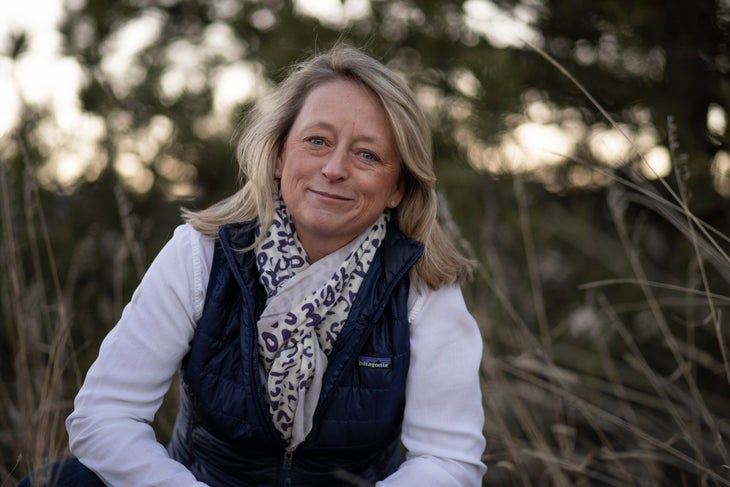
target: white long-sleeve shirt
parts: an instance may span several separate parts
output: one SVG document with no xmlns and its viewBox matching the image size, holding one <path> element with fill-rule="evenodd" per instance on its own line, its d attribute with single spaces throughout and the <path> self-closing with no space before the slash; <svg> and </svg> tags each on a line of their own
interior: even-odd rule
<svg viewBox="0 0 730 487">
<path fill-rule="evenodd" d="M 185 466 L 170 458 L 164 446 L 157 441 L 150 425 L 190 345 L 197 321 L 202 312 L 214 250 L 214 241 L 186 225 L 181 225 L 153 262 L 123 312 L 119 321 L 103 341 L 97 359 L 89 370 L 84 383 L 75 400 L 73 412 L 66 421 L 72 453 L 111 486 L 203 486 Z M 406 387 L 406 401 L 401 439 L 407 451 L 407 459 L 396 472 L 376 485 L 382 487 L 423 485 L 436 486 L 479 486 L 486 469 L 481 459 L 485 444 L 482 429 L 484 420 L 478 373 L 482 350 L 481 337 L 475 321 L 468 311 L 459 287 L 451 286 L 434 291 L 411 288 L 408 301 L 411 355 Z"/>
</svg>

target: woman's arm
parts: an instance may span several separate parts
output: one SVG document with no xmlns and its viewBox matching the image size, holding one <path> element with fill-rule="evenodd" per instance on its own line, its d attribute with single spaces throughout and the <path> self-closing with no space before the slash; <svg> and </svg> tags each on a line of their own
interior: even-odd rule
<svg viewBox="0 0 730 487">
<path fill-rule="evenodd" d="M 169 457 L 164 446 L 157 441 L 150 423 L 159 408 L 193 336 L 196 320 L 202 309 L 209 268 L 205 263 L 211 259 L 212 243 L 187 226 L 179 226 L 172 238 L 152 263 L 117 324 L 103 341 L 97 359 L 89 370 L 84 383 L 75 400 L 75 409 L 66 422 L 72 453 L 86 466 L 97 473 L 107 485 L 117 486 L 202 486 L 186 468 Z"/>
<path fill-rule="evenodd" d="M 411 486 L 415 485 L 467 487 L 480 486 L 486 467 L 480 460 L 486 444 L 483 434 L 484 414 L 480 390 L 479 369 L 482 351 L 482 341 L 477 324 L 466 308 L 460 289 L 454 285 L 434 291 L 426 291 L 415 299 L 411 313 L 411 358 L 407 382 L 405 414 L 401 439 L 407 451 L 407 459 L 395 473 L 376 485 L 380 487 Z"/>
</svg>

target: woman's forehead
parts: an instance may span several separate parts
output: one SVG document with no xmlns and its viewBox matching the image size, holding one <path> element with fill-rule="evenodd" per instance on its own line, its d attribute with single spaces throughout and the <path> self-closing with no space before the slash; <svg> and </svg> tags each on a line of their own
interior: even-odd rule
<svg viewBox="0 0 730 487">
<path fill-rule="evenodd" d="M 347 124 L 356 124 L 362 137 L 377 139 L 385 138 L 394 143 L 394 136 L 388 115 L 380 99 L 371 90 L 356 82 L 345 80 L 337 80 L 321 84 L 311 90 L 306 97 L 298 114 L 293 124 L 295 129 L 310 128 L 320 128 L 328 130 L 340 130 Z"/>
</svg>

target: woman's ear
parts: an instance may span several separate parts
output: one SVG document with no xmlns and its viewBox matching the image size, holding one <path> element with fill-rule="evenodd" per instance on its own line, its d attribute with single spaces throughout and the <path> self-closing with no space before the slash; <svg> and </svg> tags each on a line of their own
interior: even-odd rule
<svg viewBox="0 0 730 487">
<path fill-rule="evenodd" d="M 284 150 L 284 146 L 286 142 L 286 138 L 279 146 L 277 150 L 277 154 L 274 169 L 274 175 L 276 179 L 280 179 L 282 174 L 284 165 L 283 154 Z"/>
<path fill-rule="evenodd" d="M 283 162 L 281 154 L 281 150 L 280 150 L 278 155 L 277 156 L 274 169 L 274 175 L 276 179 L 280 179 L 282 174 Z"/>
</svg>

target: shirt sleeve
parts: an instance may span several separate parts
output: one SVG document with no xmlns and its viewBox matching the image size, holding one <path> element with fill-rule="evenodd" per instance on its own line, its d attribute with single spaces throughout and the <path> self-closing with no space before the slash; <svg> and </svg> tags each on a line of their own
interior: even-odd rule
<svg viewBox="0 0 730 487">
<path fill-rule="evenodd" d="M 406 401 L 402 433 L 402 442 L 407 451 L 406 460 L 397 471 L 383 481 L 377 483 L 376 487 L 394 487 L 419 485 L 465 487 L 480 486 L 487 467 L 480 460 L 485 447 L 483 432 L 484 414 L 480 389 L 479 370 L 483 348 L 480 333 L 475 321 L 467 309 L 460 289 L 456 286 L 448 286 L 435 291 L 425 291 L 411 300 L 411 356 L 406 388 Z"/>
<path fill-rule="evenodd" d="M 98 357 L 89 370 L 74 403 L 74 411 L 66 420 L 71 452 L 85 465 L 100 476 L 107 486 L 204 486 L 182 465 L 169 457 L 164 446 L 157 441 L 150 423 L 161 404 L 183 357 L 187 353 L 203 303 L 213 245 L 211 241 L 186 225 L 181 225 L 154 260 L 125 308 L 119 321 L 102 342 Z"/>
</svg>

